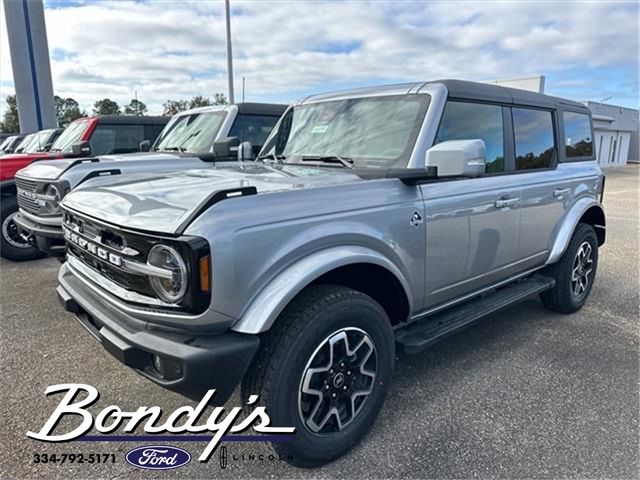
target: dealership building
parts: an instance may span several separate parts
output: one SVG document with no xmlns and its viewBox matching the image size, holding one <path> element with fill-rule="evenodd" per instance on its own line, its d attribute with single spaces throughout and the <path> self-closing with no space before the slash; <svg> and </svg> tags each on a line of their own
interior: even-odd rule
<svg viewBox="0 0 640 480">
<path fill-rule="evenodd" d="M 630 162 L 640 162 L 639 146 L 640 126 L 640 110 L 600 102 L 584 101 L 583 103 L 592 111 L 596 157 L 601 167 L 610 167 L 623 166 Z M 486 83 L 493 83 L 508 87 L 517 88 L 544 93 L 545 79 L 543 75 L 536 76 L 501 80 L 490 80 Z"/>
</svg>

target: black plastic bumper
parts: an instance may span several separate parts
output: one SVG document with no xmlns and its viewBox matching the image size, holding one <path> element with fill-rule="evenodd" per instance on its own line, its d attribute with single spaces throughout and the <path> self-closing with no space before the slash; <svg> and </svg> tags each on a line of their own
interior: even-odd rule
<svg viewBox="0 0 640 480">
<path fill-rule="evenodd" d="M 65 244 L 63 231 L 61 227 L 38 224 L 19 212 L 14 218 L 14 220 L 19 229 L 28 237 L 31 244 L 47 254 L 51 256 L 64 256 L 65 250 Z"/>
<path fill-rule="evenodd" d="M 160 330 L 152 330 L 147 322 L 133 321 L 121 311 L 119 316 L 109 309 L 102 309 L 88 298 L 80 298 L 73 282 L 63 282 L 61 276 L 61 285 L 56 289 L 59 301 L 67 311 L 74 313 L 81 324 L 117 359 L 157 384 L 195 400 L 200 400 L 207 390 L 215 388 L 216 392 L 211 404 L 222 405 L 227 401 L 246 372 L 259 346 L 259 337 L 232 332 L 216 335 L 197 335 Z M 159 357 L 159 364 L 154 365 L 154 356 Z"/>
</svg>

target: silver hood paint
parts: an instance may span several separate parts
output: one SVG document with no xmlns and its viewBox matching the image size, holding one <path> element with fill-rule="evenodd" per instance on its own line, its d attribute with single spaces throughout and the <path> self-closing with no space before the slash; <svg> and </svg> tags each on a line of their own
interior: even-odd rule
<svg viewBox="0 0 640 480">
<path fill-rule="evenodd" d="M 361 180 L 358 176 L 346 169 L 281 164 L 269 165 L 253 162 L 227 162 L 217 164 L 210 169 L 159 173 L 152 176 L 143 174 L 91 179 L 67 195 L 62 202 L 63 206 L 81 213 L 122 227 L 169 234 L 174 234 L 182 223 L 209 197 L 218 191 L 255 186 L 258 194 L 357 182 Z"/>
<path fill-rule="evenodd" d="M 61 159 L 37 161 L 20 170 L 20 176 L 32 179 L 45 180 L 57 180 L 69 167 L 73 162 L 77 162 L 81 158 L 70 158 L 66 159 Z M 125 161 L 154 160 L 175 160 L 180 158 L 178 155 L 170 153 L 152 152 L 140 152 L 138 153 L 133 153 L 117 155 L 107 155 L 95 157 L 87 157 L 87 160 L 92 159 L 97 159 L 99 163 Z"/>
</svg>

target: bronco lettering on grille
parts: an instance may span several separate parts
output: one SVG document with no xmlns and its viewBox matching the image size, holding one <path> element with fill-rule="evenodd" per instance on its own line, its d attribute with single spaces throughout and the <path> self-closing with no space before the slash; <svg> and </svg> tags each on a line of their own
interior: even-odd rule
<svg viewBox="0 0 640 480">
<path fill-rule="evenodd" d="M 94 255 L 101 259 L 119 267 L 122 267 L 122 257 L 109 252 L 105 249 L 79 235 L 65 227 L 64 230 L 65 239 L 69 242 Z"/>
</svg>

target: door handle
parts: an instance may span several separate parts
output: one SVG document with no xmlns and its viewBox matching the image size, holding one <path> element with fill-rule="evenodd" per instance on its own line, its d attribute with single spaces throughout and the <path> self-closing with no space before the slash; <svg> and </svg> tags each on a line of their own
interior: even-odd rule
<svg viewBox="0 0 640 480">
<path fill-rule="evenodd" d="M 502 198 L 496 201 L 495 202 L 495 207 L 498 208 L 503 208 L 517 205 L 518 204 L 520 199 L 518 198 Z"/>
<path fill-rule="evenodd" d="M 563 196 L 567 194 L 572 190 L 569 188 L 564 188 L 560 189 L 556 189 L 553 193 L 555 197 L 560 198 L 565 197 Z"/>
</svg>

